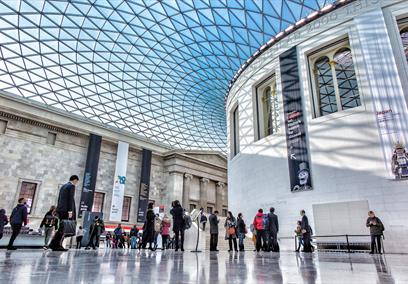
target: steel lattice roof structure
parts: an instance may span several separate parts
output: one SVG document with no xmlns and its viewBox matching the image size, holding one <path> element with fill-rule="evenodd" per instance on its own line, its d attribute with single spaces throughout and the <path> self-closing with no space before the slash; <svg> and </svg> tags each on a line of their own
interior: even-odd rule
<svg viewBox="0 0 408 284">
<path fill-rule="evenodd" d="M 133 1 L 113 0 L 109 1 L 99 0 L 50 1 L 30 0 L 0 0 L 0 90 L 45 104 L 111 126 L 178 148 L 226 151 L 226 120 L 224 100 L 230 80 L 248 58 L 270 39 L 297 21 L 335 1 L 331 0 L 207 0 L 188 0 L 166 1 L 141 0 Z"/>
</svg>

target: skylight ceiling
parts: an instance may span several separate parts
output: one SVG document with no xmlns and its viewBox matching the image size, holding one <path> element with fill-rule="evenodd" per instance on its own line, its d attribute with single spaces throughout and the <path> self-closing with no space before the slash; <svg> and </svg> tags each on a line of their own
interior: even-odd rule
<svg viewBox="0 0 408 284">
<path fill-rule="evenodd" d="M 115 127 L 181 149 L 226 150 L 226 123 L 224 100 L 229 81 L 242 64 L 264 43 L 291 24 L 335 0 L 312 0 L 198 1 L 155 1 L 151 0 L 123 1 L 50 1 L 30 0 L 24 1 L 0 0 L 0 89 L 33 100 Z"/>
</svg>

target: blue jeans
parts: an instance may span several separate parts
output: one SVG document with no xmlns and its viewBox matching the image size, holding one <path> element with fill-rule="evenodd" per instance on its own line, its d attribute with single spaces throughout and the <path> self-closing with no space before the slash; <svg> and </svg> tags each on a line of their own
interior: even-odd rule
<svg viewBox="0 0 408 284">
<path fill-rule="evenodd" d="M 136 249 L 137 247 L 137 240 L 136 236 L 132 236 L 130 240 L 131 245 L 131 249 Z"/>
<path fill-rule="evenodd" d="M 238 233 L 239 243 L 239 247 L 240 251 L 243 251 L 244 249 L 244 244 L 245 234 L 243 233 Z"/>
</svg>

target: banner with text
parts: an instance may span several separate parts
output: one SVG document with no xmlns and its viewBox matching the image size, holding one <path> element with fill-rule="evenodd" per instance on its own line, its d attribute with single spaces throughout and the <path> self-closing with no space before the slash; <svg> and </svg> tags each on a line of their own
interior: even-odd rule
<svg viewBox="0 0 408 284">
<path fill-rule="evenodd" d="M 112 196 L 112 200 L 109 221 L 118 222 L 122 221 L 122 211 L 124 195 L 124 192 L 126 180 L 127 164 L 128 158 L 129 144 L 123 142 L 119 142 L 118 144 L 116 164 L 113 189 Z"/>
<path fill-rule="evenodd" d="M 142 161 L 141 178 L 139 195 L 138 210 L 137 222 L 144 222 L 149 200 L 150 178 L 151 171 L 151 167 L 152 151 L 144 149 L 143 150 L 142 157 Z"/>
<path fill-rule="evenodd" d="M 312 184 L 309 165 L 308 147 L 307 146 L 302 107 L 302 99 L 301 95 L 297 55 L 296 47 L 293 47 L 280 55 L 281 80 L 284 111 L 289 170 L 290 186 L 292 192 L 308 190 L 312 190 Z"/>
<path fill-rule="evenodd" d="M 102 137 L 94 134 L 90 134 L 88 148 L 87 157 L 84 175 L 83 180 L 83 184 L 81 194 L 80 205 L 78 217 L 81 218 L 84 211 L 90 211 L 92 210 L 94 194 L 97 176 L 101 145 Z"/>
</svg>

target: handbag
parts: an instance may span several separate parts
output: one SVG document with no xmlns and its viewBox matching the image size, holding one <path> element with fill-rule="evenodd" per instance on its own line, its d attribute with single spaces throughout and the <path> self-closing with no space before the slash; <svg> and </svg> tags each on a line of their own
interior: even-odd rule
<svg viewBox="0 0 408 284">
<path fill-rule="evenodd" d="M 235 228 L 234 227 L 230 227 L 229 229 L 228 227 L 227 233 L 228 231 L 228 235 L 235 235 L 236 233 Z"/>
<path fill-rule="evenodd" d="M 77 224 L 75 220 L 69 220 L 66 219 L 62 220 L 62 221 L 64 237 L 71 237 L 76 235 L 76 226 Z"/>
</svg>

